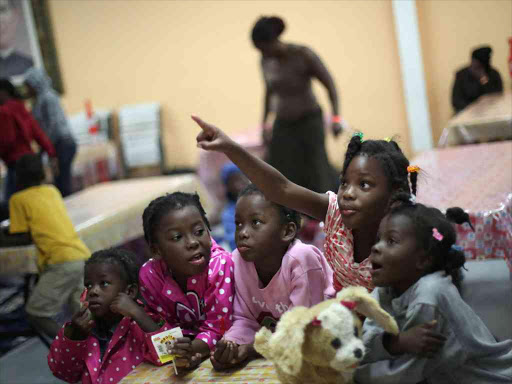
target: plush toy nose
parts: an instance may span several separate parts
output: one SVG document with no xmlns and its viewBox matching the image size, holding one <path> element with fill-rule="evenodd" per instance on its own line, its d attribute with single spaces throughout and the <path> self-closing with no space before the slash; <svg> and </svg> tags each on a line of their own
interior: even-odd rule
<svg viewBox="0 0 512 384">
<path fill-rule="evenodd" d="M 354 354 L 356 358 L 361 358 L 363 354 L 361 349 L 359 348 L 358 348 L 354 350 Z"/>
</svg>

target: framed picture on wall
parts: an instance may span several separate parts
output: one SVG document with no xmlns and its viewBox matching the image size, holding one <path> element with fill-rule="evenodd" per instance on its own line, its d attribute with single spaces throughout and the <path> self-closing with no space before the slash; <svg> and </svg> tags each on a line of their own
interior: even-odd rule
<svg viewBox="0 0 512 384">
<path fill-rule="evenodd" d="M 54 88 L 62 93 L 63 89 L 62 80 L 55 45 L 47 0 L 0 0 L 0 78 L 8 78 L 16 85 L 22 84 L 24 72 L 33 66 L 45 69 L 52 80 Z"/>
</svg>

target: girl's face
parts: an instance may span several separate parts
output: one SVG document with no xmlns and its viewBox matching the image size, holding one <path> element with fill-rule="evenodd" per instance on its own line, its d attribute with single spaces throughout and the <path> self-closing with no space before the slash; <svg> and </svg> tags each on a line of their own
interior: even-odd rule
<svg viewBox="0 0 512 384">
<path fill-rule="evenodd" d="M 346 173 L 341 176 L 340 185 L 338 193 L 338 204 L 343 221 L 346 226 L 351 229 L 377 228 L 388 207 L 388 202 L 392 192 L 389 187 L 389 183 L 387 177 L 383 171 L 379 162 L 374 158 L 363 156 L 356 156 L 352 160 L 347 168 Z"/>
<path fill-rule="evenodd" d="M 248 262 L 262 261 L 279 253 L 282 257 L 283 250 L 287 245 L 295 236 L 295 232 L 292 228 L 292 233 L 287 229 L 289 225 L 283 223 L 278 208 L 259 194 L 251 194 L 240 197 L 236 205 L 235 222 L 236 226 L 235 239 L 238 251 L 243 259 Z"/>
<path fill-rule="evenodd" d="M 161 218 L 160 224 L 156 227 L 156 243 L 151 246 L 153 253 L 162 258 L 165 262 L 172 273 L 179 276 L 186 277 L 190 277 L 202 273 L 208 266 L 210 258 L 212 245 L 209 231 L 198 209 L 194 206 L 186 206 L 180 209 L 171 210 Z"/>
<path fill-rule="evenodd" d="M 114 315 L 110 310 L 110 305 L 120 292 L 124 292 L 128 293 L 128 286 L 122 275 L 121 267 L 116 264 L 102 263 L 96 264 L 88 264 L 84 270 L 84 284 L 87 289 L 86 301 L 90 304 L 88 307 L 95 319 L 99 319 Z"/>
<path fill-rule="evenodd" d="M 370 260 L 372 264 L 372 280 L 375 286 L 394 288 L 399 294 L 404 292 L 420 278 L 427 269 L 428 261 L 425 251 L 418 245 L 414 228 L 412 221 L 405 215 L 398 214 L 391 216 L 387 215 L 382 220 L 379 227 L 377 242 L 372 248 L 370 256 Z"/>
</svg>

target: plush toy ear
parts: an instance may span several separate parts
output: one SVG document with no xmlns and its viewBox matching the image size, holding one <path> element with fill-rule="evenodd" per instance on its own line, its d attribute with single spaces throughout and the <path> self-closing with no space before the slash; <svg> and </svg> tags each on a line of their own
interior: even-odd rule
<svg viewBox="0 0 512 384">
<path fill-rule="evenodd" d="M 344 301 L 351 301 L 356 303 L 355 311 L 367 317 L 371 318 L 387 332 L 397 335 L 399 331 L 397 324 L 393 317 L 383 310 L 380 305 L 368 292 L 365 287 L 349 287 L 344 289 L 337 294 L 337 299 Z"/>
<path fill-rule="evenodd" d="M 302 365 L 303 358 L 302 353 L 302 348 L 305 338 L 305 331 L 307 326 L 312 323 L 315 317 L 313 313 L 308 308 L 302 307 L 295 307 L 282 315 L 277 325 L 276 330 L 269 341 L 269 346 L 272 353 L 272 359 L 284 373 L 294 376 L 300 372 Z"/>
</svg>

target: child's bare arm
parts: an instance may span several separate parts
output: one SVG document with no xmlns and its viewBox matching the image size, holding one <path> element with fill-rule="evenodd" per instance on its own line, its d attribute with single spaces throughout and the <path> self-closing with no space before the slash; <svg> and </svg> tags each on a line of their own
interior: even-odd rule
<svg viewBox="0 0 512 384">
<path fill-rule="evenodd" d="M 302 187 L 290 181 L 277 170 L 262 160 L 251 154 L 230 138 L 218 128 L 210 124 L 205 122 L 198 117 L 194 116 L 191 118 L 200 126 L 202 130 L 197 137 L 197 146 L 203 149 L 219 151 L 225 153 L 242 171 L 265 195 L 269 199 L 277 203 L 299 211 L 320 220 L 324 220 L 329 204 L 328 195 L 317 193 Z"/>
<path fill-rule="evenodd" d="M 144 332 L 149 333 L 157 331 L 159 328 L 158 324 L 154 322 L 149 315 L 145 312 L 143 308 L 136 303 L 128 294 L 121 292 L 113 301 L 110 306 L 112 312 L 118 313 L 126 317 L 128 317 L 134 320 Z"/>
<path fill-rule="evenodd" d="M 434 330 L 437 323 L 435 320 L 428 323 L 418 325 L 397 335 L 386 334 L 383 340 L 384 347 L 393 355 L 407 354 L 411 354 L 428 357 L 430 358 L 443 347 L 446 340 L 446 337 Z"/>
</svg>

